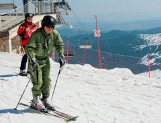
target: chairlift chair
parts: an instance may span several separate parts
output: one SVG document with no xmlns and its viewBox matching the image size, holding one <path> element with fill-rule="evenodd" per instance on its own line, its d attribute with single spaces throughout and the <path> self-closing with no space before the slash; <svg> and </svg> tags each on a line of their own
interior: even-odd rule
<svg viewBox="0 0 161 123">
<path fill-rule="evenodd" d="M 92 48 L 92 45 L 80 45 L 78 46 L 82 49 L 86 49 L 84 48 L 88 49 Z"/>
<path fill-rule="evenodd" d="M 81 38 L 81 40 L 80 38 L 78 42 L 79 44 L 79 48 L 84 49 L 88 49 L 92 48 L 92 44 L 93 43 L 89 42 L 88 38 Z"/>
</svg>

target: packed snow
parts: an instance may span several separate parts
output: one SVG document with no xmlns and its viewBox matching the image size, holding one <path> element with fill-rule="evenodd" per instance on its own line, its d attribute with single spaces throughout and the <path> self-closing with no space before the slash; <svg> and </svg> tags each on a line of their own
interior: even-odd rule
<svg viewBox="0 0 161 123">
<path fill-rule="evenodd" d="M 145 40 L 145 44 L 143 45 L 141 45 L 137 46 L 141 49 L 142 49 L 148 46 L 157 46 L 161 45 L 161 33 L 156 33 L 158 34 L 140 34 L 139 37 L 140 39 L 144 39 Z"/>
<path fill-rule="evenodd" d="M 146 48 L 147 48 L 151 51 L 147 51 L 147 54 L 150 53 L 150 59 L 151 57 L 150 62 L 152 65 L 160 65 L 160 63 L 161 53 L 159 48 L 161 44 L 161 33 L 157 33 L 155 34 L 139 34 L 138 36 L 139 38 L 144 40 L 144 44 L 136 46 L 137 47 L 133 47 L 137 50 L 140 51 Z M 146 66 L 148 63 L 147 61 L 148 59 L 146 54 L 143 58 L 142 56 L 141 63 L 141 64 L 145 64 Z"/>
<path fill-rule="evenodd" d="M 130 70 L 126 69 L 122 69 L 116 68 L 111 70 L 99 69 L 94 68 L 87 64 L 83 66 L 76 64 L 72 65 L 67 63 L 62 71 L 61 71 L 53 98 L 53 102 L 56 108 L 70 114 L 75 115 L 80 117 L 75 121 L 70 121 L 73 123 L 161 123 L 161 80 L 156 76 L 151 77 L 153 78 L 148 78 L 147 73 L 143 73 L 139 75 L 134 75 Z M 23 91 L 27 84 L 29 80 L 29 76 L 27 77 L 18 76 L 19 68 L 22 55 L 10 54 L 1 52 L 0 55 L 0 123 L 64 123 L 64 121 L 58 118 L 50 116 L 45 116 L 35 112 L 28 108 L 20 105 L 18 106 L 18 110 L 14 110 Z M 51 60 L 51 73 L 52 85 L 51 94 L 58 74 L 59 68 L 59 64 Z M 31 91 L 32 83 L 30 82 L 22 98 L 21 102 L 26 104 L 30 104 L 32 97 Z M 155 71 L 153 75 L 161 71 Z"/>
</svg>

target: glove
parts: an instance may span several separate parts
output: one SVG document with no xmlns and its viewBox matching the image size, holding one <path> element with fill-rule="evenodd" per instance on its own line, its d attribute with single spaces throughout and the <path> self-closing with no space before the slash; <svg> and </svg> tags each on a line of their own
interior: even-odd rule
<svg viewBox="0 0 161 123">
<path fill-rule="evenodd" d="M 62 68 L 65 64 L 65 57 L 64 56 L 60 56 L 59 59 L 60 68 Z"/>
<path fill-rule="evenodd" d="M 38 70 L 38 61 L 34 58 L 32 58 L 32 65 L 34 69 L 35 70 L 33 71 Z"/>
</svg>

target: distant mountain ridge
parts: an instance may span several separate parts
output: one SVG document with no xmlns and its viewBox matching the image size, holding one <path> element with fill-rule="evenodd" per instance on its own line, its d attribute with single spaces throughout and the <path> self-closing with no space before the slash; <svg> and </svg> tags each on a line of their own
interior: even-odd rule
<svg viewBox="0 0 161 123">
<path fill-rule="evenodd" d="M 99 30 L 100 28 L 101 32 L 106 32 L 114 30 L 130 31 L 137 30 L 143 30 L 159 27 L 161 26 L 161 20 L 157 19 L 159 20 L 149 20 L 141 21 L 127 22 L 123 22 L 117 23 L 119 22 L 115 23 L 117 22 L 113 23 L 115 22 L 98 22 Z M 91 31 L 92 29 L 92 32 L 95 28 L 96 27 L 95 20 L 92 21 L 94 22 L 81 22 L 81 23 L 83 26 L 87 31 Z M 80 23 L 76 22 L 68 22 L 75 28 L 73 29 L 83 30 L 82 25 L 81 27 Z"/>
</svg>

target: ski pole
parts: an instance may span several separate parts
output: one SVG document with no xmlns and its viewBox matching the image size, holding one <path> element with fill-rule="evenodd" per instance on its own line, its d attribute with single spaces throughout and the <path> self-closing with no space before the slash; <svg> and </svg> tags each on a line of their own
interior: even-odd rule
<svg viewBox="0 0 161 123">
<path fill-rule="evenodd" d="M 16 111 L 18 106 L 19 105 L 22 98 L 26 90 L 26 89 L 28 86 L 31 79 L 31 78 L 30 76 L 28 83 L 27 83 L 25 88 L 18 102 L 16 107 L 15 108 Z"/>
<path fill-rule="evenodd" d="M 57 77 L 54 88 L 52 95 L 51 100 L 52 101 L 55 90 L 57 84 L 58 78 L 60 74 L 62 69 L 64 68 L 62 67 L 60 67 Z"/>
</svg>

